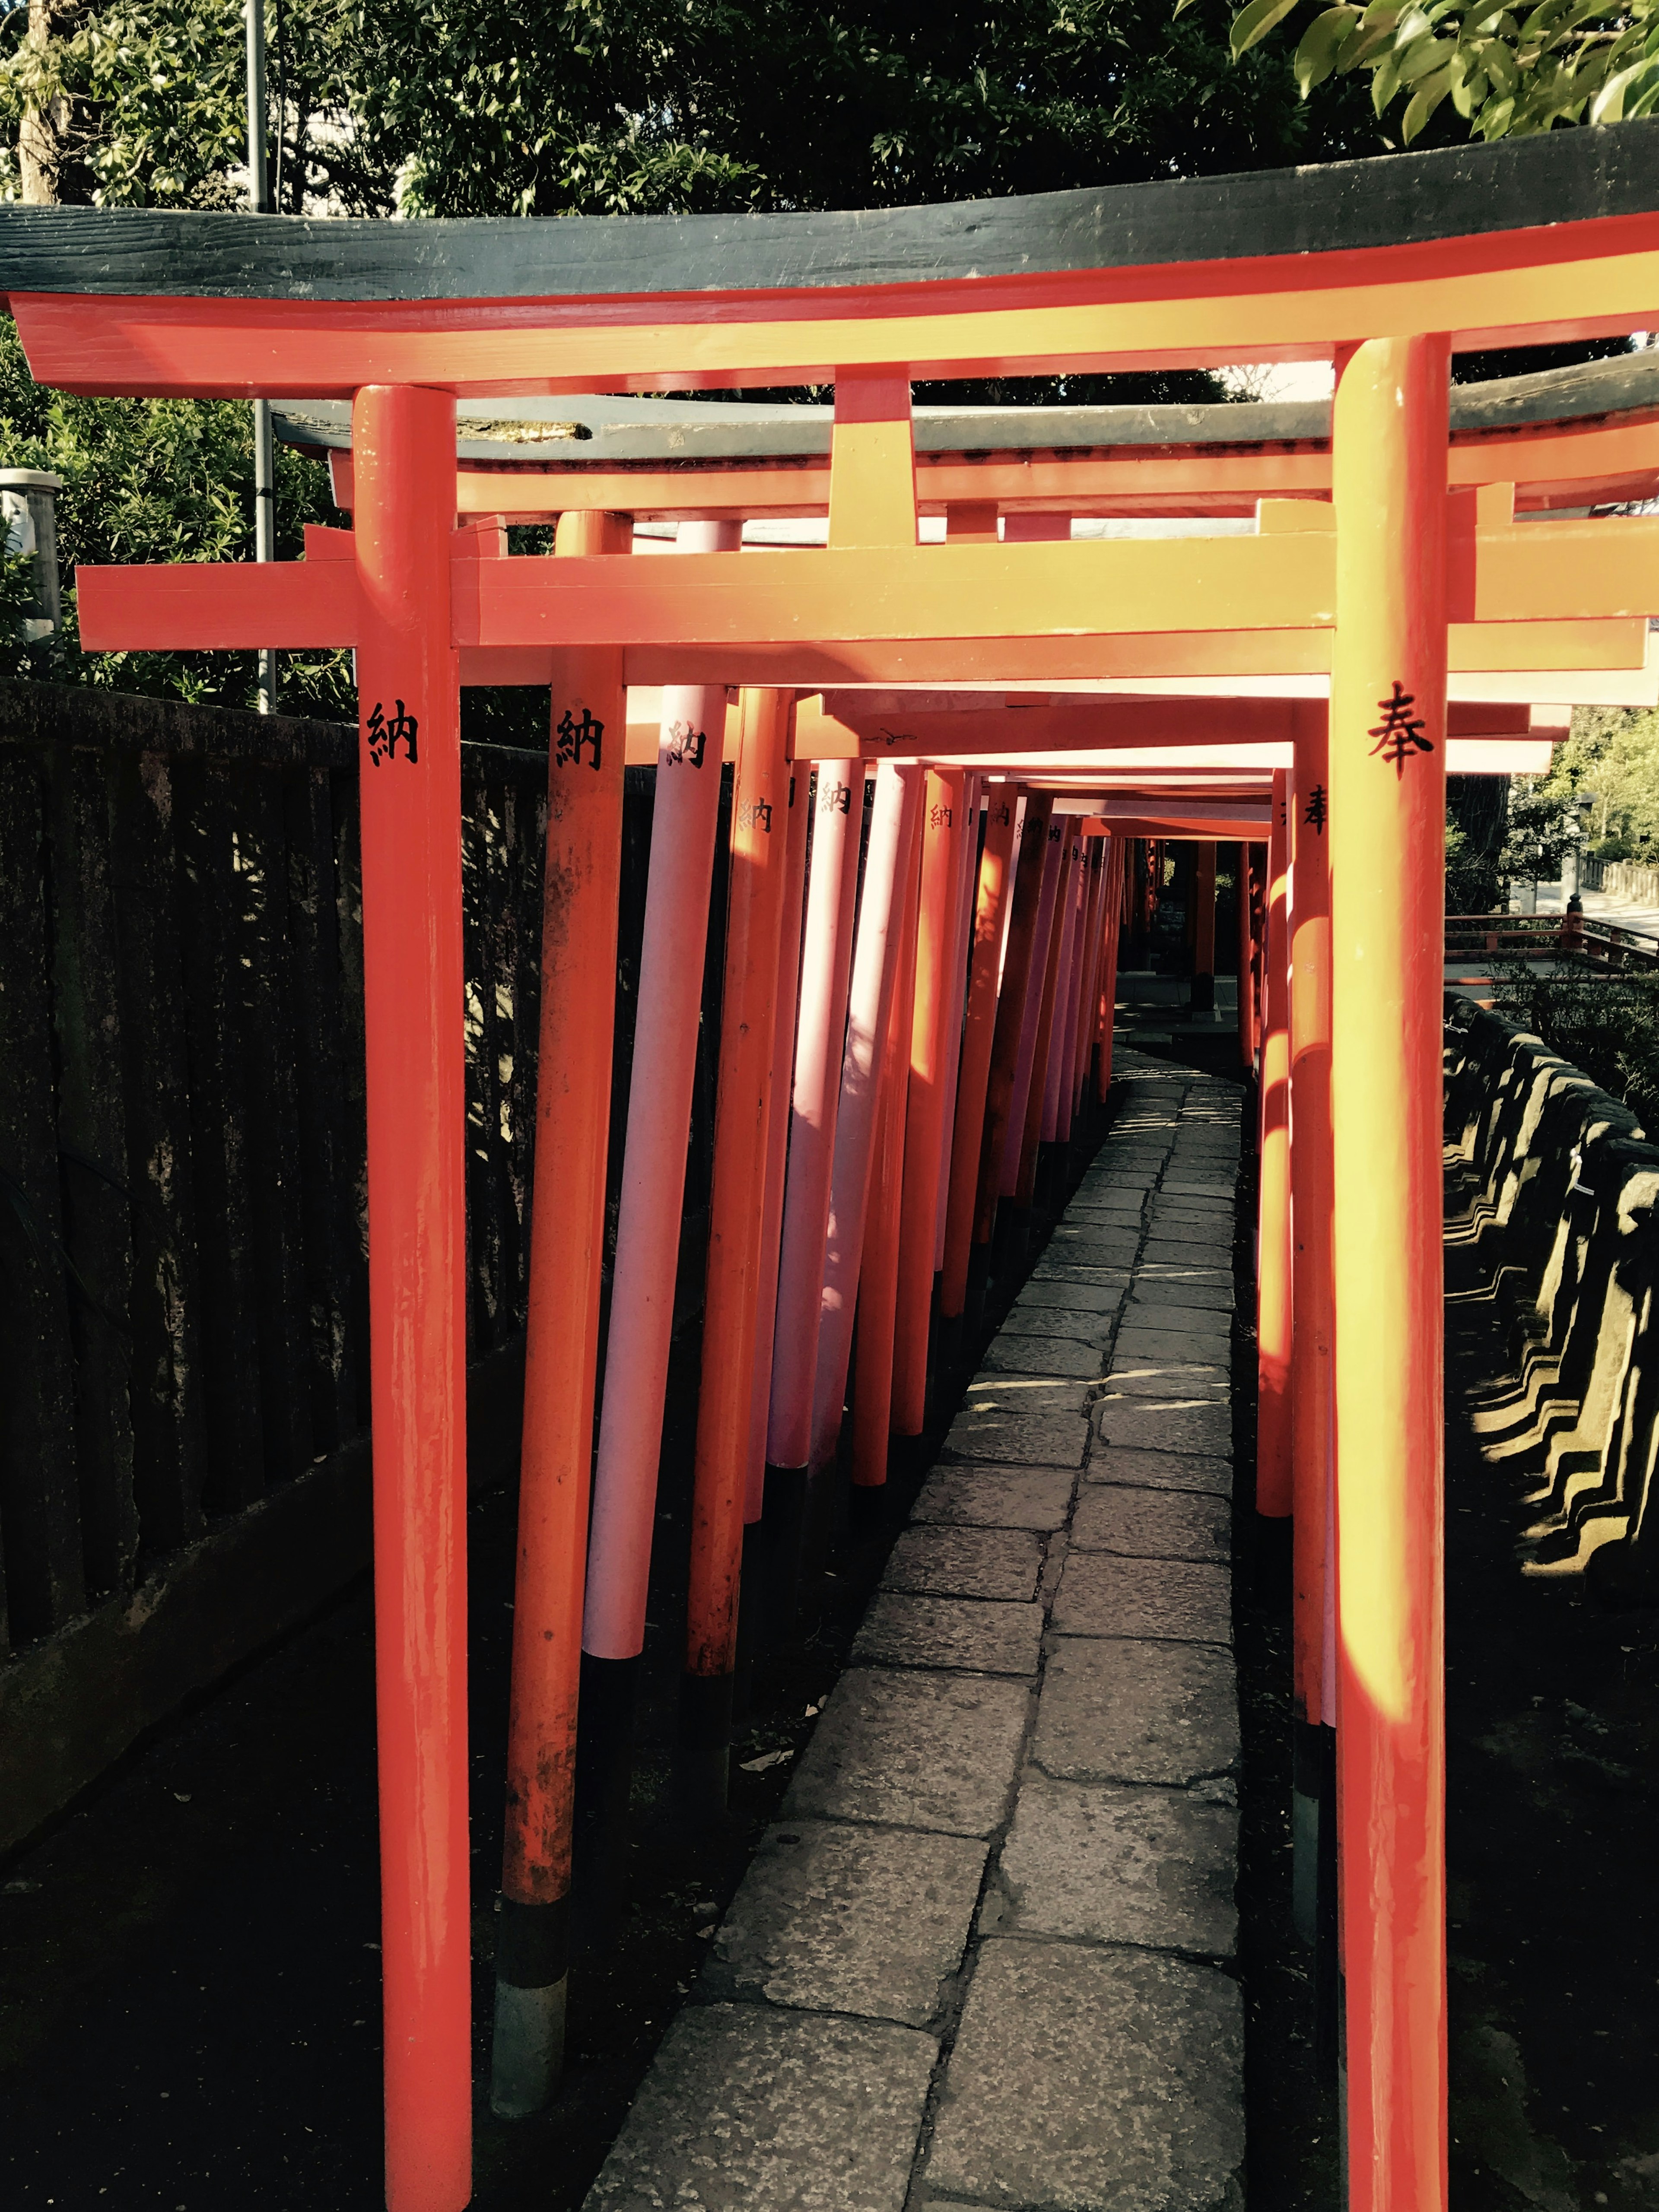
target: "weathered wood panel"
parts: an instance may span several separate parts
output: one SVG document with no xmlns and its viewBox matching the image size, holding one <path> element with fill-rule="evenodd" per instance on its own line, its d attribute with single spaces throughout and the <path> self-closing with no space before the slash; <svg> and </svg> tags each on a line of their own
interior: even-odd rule
<svg viewBox="0 0 1659 2212">
<path fill-rule="evenodd" d="M 84 691 L 0 684 L 0 1599 L 9 1600 L 9 1662 L 0 1667 L 0 1847 L 26 1831 L 181 1698 L 294 1621 L 363 1563 L 368 1361 L 361 896 L 355 732 Z M 505 1468 L 515 1452 L 531 1212 L 546 800 L 544 755 L 469 744 L 462 749 L 471 1325 L 478 1394 L 469 1410 L 469 1450 Z M 726 793 L 703 964 L 703 1017 L 682 1238 L 681 1320 L 701 1302 L 723 942 Z M 654 775 L 628 771 L 611 1189 L 619 1183 Z"/>
<path fill-rule="evenodd" d="M 111 845 L 112 775 L 108 759 L 60 747 L 47 756 L 54 1028 L 58 1069 L 57 1127 L 65 1245 L 82 1294 L 70 1301 L 76 1372 L 75 1448 L 88 1596 L 102 1595 L 128 1586 L 138 1548 L 138 1517 L 133 1486 L 131 1299 L 134 1246 L 121 1074 L 122 1034 L 117 981 L 118 945 Z"/>
<path fill-rule="evenodd" d="M 74 1452 L 74 1372 L 54 1111 L 43 795 L 37 761 L 0 757 L 0 847 L 12 860 L 0 868 L 0 1330 L 7 1379 L 0 1393 L 0 1540 L 3 1540 L 7 1613 L 13 1641 L 48 1633 L 78 1610 L 84 1597 Z"/>
<path fill-rule="evenodd" d="M 195 1180 L 190 1139 L 190 1085 L 170 763 L 160 756 L 118 753 L 112 761 L 112 876 L 119 951 L 116 981 L 122 1042 L 122 1095 L 133 1249 L 131 1407 L 134 1439 L 134 1489 L 143 1549 L 163 1552 L 200 1534 L 208 1444 L 203 1367 Z"/>
</svg>

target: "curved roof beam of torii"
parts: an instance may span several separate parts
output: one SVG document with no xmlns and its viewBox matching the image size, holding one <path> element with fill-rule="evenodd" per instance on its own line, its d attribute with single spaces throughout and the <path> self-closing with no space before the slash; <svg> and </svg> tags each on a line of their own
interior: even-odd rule
<svg viewBox="0 0 1659 2212">
<path fill-rule="evenodd" d="M 916 408 L 913 416 L 918 510 L 935 515 L 957 502 L 994 502 L 1001 511 L 1097 515 L 1249 516 L 1261 498 L 1329 495 L 1329 403 L 1243 403 L 1173 406 Z M 715 514 L 814 516 L 828 513 L 833 408 L 580 396 L 564 400 L 500 402 L 458 422 L 458 513 L 526 521 L 574 509 L 623 511 L 651 520 Z M 1514 481 L 1522 510 L 1641 500 L 1659 493 L 1659 349 L 1452 389 L 1449 485 Z M 274 427 L 288 443 L 331 460 L 337 503 L 349 510 L 355 500 L 349 404 L 318 399 L 277 406 Z"/>
<path fill-rule="evenodd" d="M 830 381 L 856 368 L 946 378 L 1322 357 L 1351 340 L 1391 333 L 1449 332 L 1459 346 L 1580 338 L 1628 331 L 1651 320 L 1659 272 L 1659 120 L 1346 163 L 909 209 L 801 215 L 364 222 L 134 210 L 10 207 L 0 211 L 0 276 L 39 380 L 87 392 L 343 397 L 368 382 L 434 383 L 465 394 L 700 389 Z"/>
</svg>

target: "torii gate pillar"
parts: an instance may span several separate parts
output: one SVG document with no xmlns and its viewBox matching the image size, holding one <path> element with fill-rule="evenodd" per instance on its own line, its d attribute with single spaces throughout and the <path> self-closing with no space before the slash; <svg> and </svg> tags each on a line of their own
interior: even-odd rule
<svg viewBox="0 0 1659 2212">
<path fill-rule="evenodd" d="M 455 404 L 452 394 L 416 387 L 366 387 L 355 399 L 359 689 L 378 1746 L 380 1807 L 387 2202 L 392 2212 L 459 2212 L 471 2197 L 471 2000 L 466 1721 L 464 1120 L 464 975 L 461 928 L 459 656 L 450 643 Z"/>
<path fill-rule="evenodd" d="M 1447 2203 L 1443 1535 L 1443 1298 L 1441 1121 L 1449 342 L 1443 336 L 1369 340 L 1339 365 L 1333 441 L 1338 564 L 1329 748 L 1335 1351 L 1338 1453 L 1338 1763 L 1351 2212 L 1441 2212 Z"/>
</svg>

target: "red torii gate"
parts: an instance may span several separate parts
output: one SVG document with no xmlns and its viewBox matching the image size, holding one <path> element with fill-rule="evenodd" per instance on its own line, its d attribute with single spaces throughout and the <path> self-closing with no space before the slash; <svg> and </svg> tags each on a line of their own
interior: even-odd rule
<svg viewBox="0 0 1659 2212">
<path fill-rule="evenodd" d="M 397 2208 L 458 2207 L 470 2192 L 461 1528 L 460 1013 L 458 698 L 463 648 L 543 647 L 605 658 L 556 667 L 553 811 L 574 824 L 621 769 L 603 741 L 623 650 L 917 645 L 959 673 L 975 641 L 1068 637 L 1179 635 L 1195 600 L 1233 630 L 1333 629 L 1330 760 L 1334 1119 L 1344 1827 L 1352 1838 L 1345 1896 L 1352 2203 L 1407 2212 L 1444 2202 L 1443 1795 L 1440 1704 L 1438 929 L 1447 623 L 1645 617 L 1654 611 L 1655 526 L 1635 521 L 1529 528 L 1447 508 L 1447 364 L 1451 346 L 1589 336 L 1651 324 L 1659 276 L 1659 223 L 1645 125 L 1362 166 L 1352 198 L 1323 171 L 886 215 L 649 223 L 459 226 L 457 264 L 433 273 L 441 225 L 349 226 L 74 213 L 27 210 L 4 211 L 6 285 L 37 375 L 79 390 L 354 396 L 357 513 L 352 564 L 85 579 L 82 635 L 92 646 L 355 645 L 361 695 L 377 1548 L 386 1942 L 389 2194 Z M 1331 508 L 1273 538 L 1175 548 L 1042 544 L 915 547 L 908 380 L 1335 354 Z M 454 394 L 625 385 L 666 388 L 834 380 L 830 547 L 818 556 L 698 556 L 636 567 L 592 550 L 547 564 L 483 559 L 454 528 Z"/>
</svg>

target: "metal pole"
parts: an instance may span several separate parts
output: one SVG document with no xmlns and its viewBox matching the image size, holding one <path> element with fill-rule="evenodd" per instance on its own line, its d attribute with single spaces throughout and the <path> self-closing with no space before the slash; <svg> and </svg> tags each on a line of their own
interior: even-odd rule
<svg viewBox="0 0 1659 2212">
<path fill-rule="evenodd" d="M 246 0 L 247 147 L 250 210 L 257 214 L 270 212 L 266 133 L 267 100 L 264 0 Z M 270 407 L 269 400 L 257 398 L 252 404 L 255 492 L 256 562 L 269 562 L 275 559 L 275 486 Z M 266 714 L 276 711 L 277 676 L 276 652 L 269 647 L 258 650 L 258 710 Z"/>
</svg>

